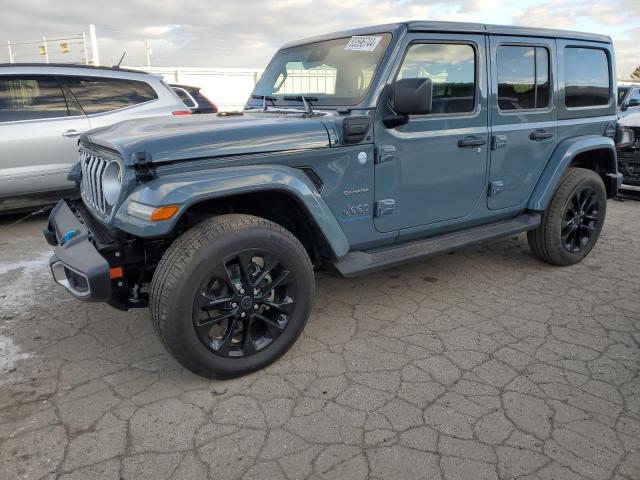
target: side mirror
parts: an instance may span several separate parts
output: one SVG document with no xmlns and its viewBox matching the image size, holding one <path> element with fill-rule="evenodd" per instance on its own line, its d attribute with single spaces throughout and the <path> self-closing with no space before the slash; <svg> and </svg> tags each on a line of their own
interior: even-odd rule
<svg viewBox="0 0 640 480">
<path fill-rule="evenodd" d="M 431 79 L 427 78 L 409 78 L 398 80 L 394 83 L 392 92 L 394 109 L 398 114 L 407 115 L 414 115 L 427 114 L 431 113 L 432 106 L 433 86 Z"/>
<path fill-rule="evenodd" d="M 432 107 L 433 85 L 431 79 L 425 78 L 410 78 L 398 80 L 391 85 L 391 102 L 397 115 L 388 115 L 383 118 L 383 123 L 389 128 L 394 128 L 408 123 L 409 115 L 414 115 L 427 114 L 431 113 Z"/>
<path fill-rule="evenodd" d="M 634 99 L 630 99 L 627 103 L 627 108 L 633 108 L 640 107 L 640 99 L 636 98 L 632 98 Z"/>
</svg>

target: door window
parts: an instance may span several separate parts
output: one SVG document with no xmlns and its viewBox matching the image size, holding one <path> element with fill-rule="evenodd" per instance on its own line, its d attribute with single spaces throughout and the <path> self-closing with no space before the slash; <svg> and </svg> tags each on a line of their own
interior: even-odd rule
<svg viewBox="0 0 640 480">
<path fill-rule="evenodd" d="M 420 43 L 411 45 L 408 50 L 396 79 L 417 78 L 431 78 L 433 85 L 433 95 L 432 114 L 456 114 L 472 112 L 475 108 L 476 77 L 475 50 L 471 45 L 461 44 Z"/>
<path fill-rule="evenodd" d="M 592 48 L 566 47 L 565 52 L 565 105 L 570 108 L 608 105 L 609 101 L 611 88 L 609 60 L 604 50 Z"/>
<path fill-rule="evenodd" d="M 0 78 L 0 122 L 6 122 L 63 117 L 69 116 L 67 106 L 61 87 L 54 78 L 37 77 L 7 76 Z"/>
<path fill-rule="evenodd" d="M 549 64 L 549 54 L 547 49 L 543 47 L 525 46 L 499 46 L 497 56 L 498 86 L 498 104 L 501 111 L 517 110 L 546 109 L 549 105 L 550 97 Z"/>
<path fill-rule="evenodd" d="M 67 77 L 63 80 L 75 97 L 86 114 L 103 113 L 151 101 L 158 98 L 156 93 L 151 86 L 144 82 L 124 79 L 93 77 Z"/>
</svg>

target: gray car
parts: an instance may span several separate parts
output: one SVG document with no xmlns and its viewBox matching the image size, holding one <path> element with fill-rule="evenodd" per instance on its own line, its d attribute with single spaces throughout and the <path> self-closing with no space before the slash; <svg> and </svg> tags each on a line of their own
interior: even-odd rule
<svg viewBox="0 0 640 480">
<path fill-rule="evenodd" d="M 12 64 L 0 64 L 0 213 L 23 210 L 55 200 L 75 185 L 67 179 L 67 174 L 77 158 L 77 138 L 85 131 L 129 119 L 191 113 L 161 78 L 143 72 L 118 68 L 90 67 L 74 65 Z"/>
</svg>

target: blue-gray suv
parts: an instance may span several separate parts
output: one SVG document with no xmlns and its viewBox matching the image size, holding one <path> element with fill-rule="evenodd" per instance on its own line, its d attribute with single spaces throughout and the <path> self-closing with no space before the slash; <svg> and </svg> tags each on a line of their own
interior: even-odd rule
<svg viewBox="0 0 640 480">
<path fill-rule="evenodd" d="M 81 198 L 63 200 L 53 209 L 44 235 L 56 250 L 50 262 L 54 279 L 80 300 L 102 301 L 120 309 L 149 306 L 156 331 L 172 355 L 189 370 L 207 377 L 234 377 L 262 368 L 285 353 L 300 335 L 311 311 L 315 269 L 324 268 L 353 276 L 490 239 L 526 232 L 533 255 L 550 264 L 565 266 L 581 261 L 593 248 L 604 224 L 608 198 L 615 196 L 620 184 L 613 138 L 616 132 L 615 61 L 610 37 L 563 31 L 471 24 L 414 21 L 332 34 L 287 44 L 275 54 L 241 113 L 128 121 L 85 133 L 80 140 L 80 160 L 69 176 L 80 185 Z"/>
</svg>

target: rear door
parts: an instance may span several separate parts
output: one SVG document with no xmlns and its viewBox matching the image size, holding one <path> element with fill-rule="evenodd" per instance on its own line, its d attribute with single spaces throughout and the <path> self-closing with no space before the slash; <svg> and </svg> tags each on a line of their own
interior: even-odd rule
<svg viewBox="0 0 640 480">
<path fill-rule="evenodd" d="M 523 205 L 528 199 L 558 141 L 557 120 L 557 110 L 555 105 L 556 51 L 555 39 L 492 36 L 490 41 L 491 49 L 491 151 L 488 199 L 488 208 L 495 210 Z"/>
<path fill-rule="evenodd" d="M 78 157 L 77 137 L 90 127 L 88 119 L 65 95 L 61 86 L 55 76 L 21 75 L 0 75 L 0 197 L 66 189 L 74 186 L 66 178 L 68 172 Z"/>
</svg>

